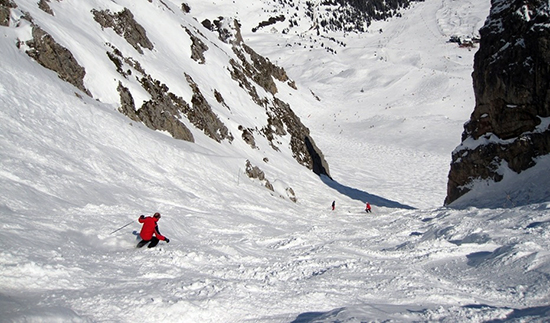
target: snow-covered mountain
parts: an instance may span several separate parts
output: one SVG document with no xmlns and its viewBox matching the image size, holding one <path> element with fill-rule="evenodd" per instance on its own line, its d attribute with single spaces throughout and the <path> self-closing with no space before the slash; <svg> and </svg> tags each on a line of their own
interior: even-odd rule
<svg viewBox="0 0 550 323">
<path fill-rule="evenodd" d="M 364 23 L 365 33 L 324 26 L 320 18 L 340 7 L 333 1 L 255 1 L 5 0 L 0 2 L 0 87 L 0 186 L 2 190 L 0 205 L 0 322 L 104 321 L 115 322 L 182 322 L 435 321 L 544 320 L 549 316 L 550 266 L 549 240 L 550 206 L 548 202 L 504 209 L 496 201 L 492 208 L 459 210 L 442 207 L 451 153 L 460 142 L 462 127 L 475 105 L 471 76 L 475 48 L 460 46 L 453 40 L 475 39 L 489 11 L 489 1 L 430 0 L 423 2 L 387 1 L 407 8 L 394 11 L 385 20 Z M 149 250 L 135 249 L 139 215 L 161 212 L 160 231 L 172 241 Z M 373 214 L 364 213 L 365 201 L 373 204 Z"/>
<path fill-rule="evenodd" d="M 329 176 L 328 167 L 309 132 L 287 103 L 274 95 L 284 87 L 297 91 L 296 86 L 283 69 L 276 66 L 243 43 L 238 22 L 233 18 L 218 18 L 208 31 L 187 13 L 187 7 L 179 7 L 162 2 L 151 4 L 145 16 L 134 3 L 90 2 L 76 6 L 71 3 L 42 1 L 38 3 L 31 2 L 14 5 L 9 23 L 18 34 L 17 48 L 43 66 L 57 73 L 60 78 L 72 84 L 83 92 L 77 95 L 87 95 L 108 105 L 115 106 L 133 121 L 142 123 L 152 129 L 167 132 L 175 138 L 193 142 L 205 137 L 220 143 L 234 144 L 236 150 L 243 150 L 243 142 L 249 146 L 244 156 L 251 160 L 246 165 L 258 165 L 268 161 L 271 156 L 264 150 L 285 151 L 299 162 L 319 174 Z M 87 28 L 71 28 L 76 16 Z M 272 187 L 266 178 L 266 186 Z M 276 164 L 277 158 L 270 158 Z"/>
</svg>

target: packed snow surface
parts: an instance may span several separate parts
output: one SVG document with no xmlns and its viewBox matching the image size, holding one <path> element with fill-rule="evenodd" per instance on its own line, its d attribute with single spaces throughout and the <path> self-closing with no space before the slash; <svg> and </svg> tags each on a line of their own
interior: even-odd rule
<svg viewBox="0 0 550 323">
<path fill-rule="evenodd" d="M 290 185 L 297 194 L 297 204 L 270 191 L 243 174 L 245 154 L 240 155 L 229 145 L 203 139 L 194 144 L 177 140 L 133 122 L 118 112 L 107 95 L 100 100 L 74 94 L 77 90 L 31 60 L 14 43 L 24 29 L 0 27 L 0 147 L 0 222 L 0 322 L 239 322 L 480 321 L 518 320 L 546 321 L 550 315 L 550 203 L 518 205 L 512 196 L 496 196 L 491 208 L 442 208 L 451 153 L 459 143 L 463 125 L 474 107 L 471 75 L 474 52 L 446 41 L 453 35 L 474 37 L 488 14 L 489 1 L 426 0 L 403 12 L 401 17 L 373 24 L 367 34 L 333 35 L 347 46 L 333 45 L 336 55 L 303 34 L 253 33 L 243 19 L 243 36 L 248 44 L 287 70 L 291 78 L 313 95 L 306 99 L 286 89 L 279 94 L 301 117 L 328 161 L 334 181 L 318 177 L 289 158 L 276 160 L 282 170 L 274 180 L 278 193 Z M 262 16 L 261 2 L 199 1 L 189 3 L 199 20 L 230 12 L 243 16 Z M 151 249 L 136 249 L 139 216 L 161 212 L 160 231 L 172 241 Z M 170 31 L 156 32 L 156 47 L 170 48 Z M 107 79 L 87 78 L 84 84 L 98 92 Z M 147 10 L 148 1 L 134 2 L 131 10 Z M 85 29 L 78 16 L 63 22 Z M 150 11 L 152 21 L 163 22 L 158 11 Z M 365 201 L 373 204 L 373 213 L 364 213 Z"/>
</svg>

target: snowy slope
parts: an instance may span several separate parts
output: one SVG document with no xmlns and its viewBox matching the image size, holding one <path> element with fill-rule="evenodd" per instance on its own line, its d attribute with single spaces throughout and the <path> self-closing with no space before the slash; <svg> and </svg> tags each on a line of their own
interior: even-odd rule
<svg viewBox="0 0 550 323">
<path fill-rule="evenodd" d="M 374 24 L 370 34 L 337 36 L 347 43 L 335 56 L 324 49 L 282 44 L 295 44 L 291 34 L 255 33 L 243 22 L 244 40 L 286 69 L 299 88 L 278 93 L 300 116 L 325 154 L 342 195 L 287 155 L 263 151 L 273 162 L 263 165 L 277 188 L 293 187 L 298 203 L 282 198 L 243 174 L 244 160 L 250 156 L 249 146 L 216 142 L 198 134 L 196 143 L 182 142 L 134 123 L 117 111 L 118 95 L 103 85 L 115 76 L 91 71 L 84 82 L 99 99 L 76 96 L 76 89 L 34 62 L 14 45 L 25 28 L 0 27 L 0 146 L 0 186 L 2 190 L 0 202 L 0 322 L 142 322 L 157 321 L 174 322 L 411 321 L 482 321 L 506 319 L 545 321 L 550 314 L 550 245 L 550 202 L 509 209 L 446 209 L 441 206 L 451 152 L 459 142 L 462 125 L 473 107 L 470 73 L 474 53 L 445 42 L 451 34 L 475 34 L 488 10 L 488 3 L 428 0 L 403 13 L 403 18 Z M 172 241 L 150 250 L 135 250 L 138 215 L 161 211 L 160 230 Z M 264 10 L 260 3 L 204 2 L 189 3 L 198 21 L 220 14 L 261 15 Z M 170 87 L 179 87 L 174 66 L 164 67 L 154 56 L 189 56 L 159 34 L 147 70 L 172 80 Z M 78 31 L 87 29 L 86 18 L 59 12 L 47 31 L 56 33 L 55 23 Z M 81 42 L 80 59 L 106 59 L 94 40 L 67 37 L 65 42 Z M 218 86 L 237 93 L 233 86 L 208 77 L 219 73 L 215 66 L 189 68 L 199 82 L 220 82 Z M 156 24 L 168 24 L 148 1 L 126 3 L 134 11 L 150 11 L 156 22 L 142 22 L 152 34 Z M 364 197 L 375 201 L 373 214 L 364 214 Z M 70 5 L 120 6 L 114 2 L 95 1 Z M 234 118 L 254 124 L 254 117 L 243 114 Z M 69 8 L 67 1 L 49 4 Z M 330 211 L 331 201 L 336 200 L 336 210 Z"/>
<path fill-rule="evenodd" d="M 469 117 L 474 101 L 470 75 L 474 52 L 447 42 L 452 35 L 472 37 L 483 24 L 487 4 L 471 1 L 459 4 L 454 1 L 429 1 L 414 4 L 412 9 L 404 12 L 402 18 L 373 24 L 368 34 L 348 34 L 340 38 L 346 46 L 337 49 L 338 55 L 332 55 L 322 49 L 293 48 L 296 52 L 282 63 L 293 77 L 309 88 L 321 98 L 321 102 L 301 114 L 309 116 L 311 127 L 327 157 L 334 179 L 345 179 L 345 184 L 417 207 L 431 207 L 441 205 L 446 193 L 446 185 L 450 151 L 459 143 L 463 123 Z M 285 46 L 262 45 L 251 42 L 258 48 L 267 48 L 265 54 L 272 58 L 284 55 L 268 51 L 274 48 L 283 50 Z M 421 190 L 431 191 L 430 197 L 419 196 Z"/>
<path fill-rule="evenodd" d="M 489 2 L 469 1 L 462 3 L 445 0 L 412 3 L 412 8 L 403 12 L 402 17 L 374 23 L 366 34 L 343 33 L 317 36 L 305 19 L 300 20 L 305 24 L 292 27 L 288 33 L 281 32 L 289 26 L 286 20 L 252 33 L 258 23 L 278 14 L 289 12 L 288 16 L 299 10 L 294 8 L 264 10 L 252 4 L 240 8 L 237 4 L 220 6 L 217 2 L 202 2 L 194 12 L 201 20 L 231 13 L 244 17 L 259 17 L 255 19 L 242 19 L 244 40 L 258 51 L 286 69 L 291 78 L 297 81 L 299 87 L 307 89 L 319 99 L 298 97 L 287 91 L 282 91 L 279 95 L 289 102 L 310 128 L 331 167 L 331 175 L 340 183 L 416 207 L 432 207 L 441 205 L 445 197 L 450 154 L 459 143 L 463 124 L 468 118 L 475 104 L 471 78 L 474 50 L 458 47 L 456 43 L 448 42 L 452 35 L 463 39 L 478 37 L 489 8 Z M 429 198 L 419 196 L 419 190 L 430 190 Z"/>
</svg>

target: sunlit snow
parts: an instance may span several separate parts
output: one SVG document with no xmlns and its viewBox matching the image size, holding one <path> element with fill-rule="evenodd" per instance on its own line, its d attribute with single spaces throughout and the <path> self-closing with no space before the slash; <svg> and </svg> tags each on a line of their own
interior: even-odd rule
<svg viewBox="0 0 550 323">
<path fill-rule="evenodd" d="M 30 59 L 15 42 L 30 38 L 28 28 L 21 26 L 0 27 L 0 223 L 0 322 L 244 322 L 485 321 L 507 319 L 546 321 L 550 315 L 550 203 L 529 204 L 529 196 L 547 195 L 546 187 L 514 187 L 514 178 L 496 185 L 490 207 L 442 208 L 452 151 L 459 145 L 463 126 L 475 106 L 471 77 L 474 51 L 447 42 L 452 35 L 476 36 L 488 13 L 489 1 L 428 0 L 414 4 L 398 18 L 374 23 L 366 34 L 335 35 L 346 47 L 327 41 L 338 53 L 332 54 L 304 34 L 284 34 L 267 29 L 251 33 L 258 21 L 248 22 L 245 17 L 270 17 L 260 1 L 188 1 L 192 13 L 182 14 L 179 1 L 50 1 L 55 17 L 36 9 L 36 0 L 20 1 L 18 11 L 30 11 L 63 44 L 86 66 L 97 65 L 97 70 L 88 69 L 85 84 L 95 96 L 75 95 L 79 91 Z M 104 36 L 120 42 L 112 32 L 94 33 L 88 11 L 96 6 L 116 11 L 128 6 L 141 22 L 156 46 L 142 57 L 147 70 L 183 95 L 191 95 L 177 60 L 190 54 L 188 38 L 174 43 L 174 35 L 164 27 L 180 23 L 200 27 L 201 20 L 226 15 L 241 18 L 244 42 L 285 69 L 299 90 L 280 84 L 278 96 L 288 103 L 305 124 L 328 161 L 334 181 L 316 176 L 288 155 L 267 149 L 255 152 L 241 141 L 218 143 L 194 130 L 197 143 L 182 142 L 132 121 L 117 111 L 116 72 L 110 69 L 103 49 Z M 197 82 L 233 93 L 232 104 L 251 104 L 236 83 L 221 83 L 223 64 L 232 53 L 221 46 L 210 49 L 205 66 L 188 65 Z M 139 215 L 161 212 L 160 231 L 171 240 L 152 249 L 136 249 Z M 262 155 L 270 161 L 259 164 L 276 187 L 275 193 L 244 174 L 245 160 Z M 236 109 L 223 115 L 232 124 L 252 124 L 262 116 Z M 526 173 L 536 184 L 541 170 L 549 170 L 550 160 L 543 157 L 539 168 Z M 296 192 L 297 204 L 283 194 L 289 185 Z M 366 201 L 373 205 L 373 213 L 364 213 Z"/>
</svg>

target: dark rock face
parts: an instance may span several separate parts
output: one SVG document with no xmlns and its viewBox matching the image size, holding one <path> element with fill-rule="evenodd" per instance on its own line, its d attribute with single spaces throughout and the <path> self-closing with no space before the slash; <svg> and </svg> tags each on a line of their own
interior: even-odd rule
<svg viewBox="0 0 550 323">
<path fill-rule="evenodd" d="M 210 105 L 202 93 L 198 86 L 193 80 L 190 75 L 185 74 L 186 79 L 194 93 L 191 100 L 192 107 L 183 111 L 194 126 L 202 130 L 211 138 L 219 142 L 226 139 L 231 142 L 234 138 L 225 125 L 212 110 Z"/>
<path fill-rule="evenodd" d="M 475 179 L 500 181 L 503 177 L 499 167 L 508 167 L 518 174 L 536 164 L 535 158 L 550 153 L 550 130 L 541 120 L 550 116 L 550 15 L 550 9 L 547 1 L 535 0 L 493 0 L 490 15 L 480 32 L 481 38 L 479 51 L 475 55 L 473 82 L 476 100 L 476 106 L 469 121 L 465 124 L 461 144 L 454 152 L 449 176 L 447 196 L 445 204 L 451 203 L 469 191 L 472 183 Z"/>
<path fill-rule="evenodd" d="M 181 8 L 182 11 L 186 13 L 190 13 L 191 9 L 189 5 L 185 3 L 182 3 Z"/>
<path fill-rule="evenodd" d="M 0 26 L 9 26 L 10 18 L 10 10 L 11 8 L 15 8 L 18 6 L 11 0 L 0 0 Z"/>
<path fill-rule="evenodd" d="M 270 182 L 265 176 L 265 174 L 258 166 L 254 166 L 249 162 L 251 161 L 247 160 L 245 166 L 245 171 L 248 177 L 255 179 L 257 179 L 262 182 L 264 182 L 264 186 L 270 190 L 272 191 L 274 190 L 273 186 Z"/>
<path fill-rule="evenodd" d="M 310 135 L 310 131 L 301 121 L 297 115 L 293 112 L 288 104 L 276 98 L 274 98 L 272 109 L 268 113 L 268 125 L 261 130 L 271 142 L 272 147 L 276 147 L 274 141 L 275 135 L 284 135 L 287 130 L 291 137 L 290 143 L 294 158 L 301 164 L 309 168 L 316 174 L 330 176 L 328 165 L 324 158 L 322 152 L 318 149 Z"/>
<path fill-rule="evenodd" d="M 191 132 L 180 119 L 184 115 L 193 126 L 201 130 L 208 136 L 218 142 L 225 140 L 231 142 L 234 138 L 227 128 L 213 111 L 211 106 L 202 93 L 199 87 L 187 73 L 185 78 L 193 92 L 190 105 L 181 97 L 171 92 L 166 85 L 155 79 L 143 69 L 139 63 L 132 58 L 124 57 L 118 49 L 114 48 L 112 52 L 106 52 L 120 74 L 126 78 L 133 74 L 141 75 L 139 82 L 151 97 L 151 99 L 143 103 L 141 107 L 137 108 L 130 90 L 119 83 L 118 90 L 121 104 L 119 111 L 133 120 L 142 122 L 148 127 L 155 130 L 164 130 L 171 134 L 174 138 L 194 142 L 194 138 Z M 218 92 L 217 98 L 223 102 L 223 97 Z"/>
<path fill-rule="evenodd" d="M 83 81 L 85 74 L 85 70 L 76 60 L 70 51 L 57 43 L 52 37 L 36 25 L 34 25 L 32 31 L 33 39 L 26 42 L 26 45 L 30 47 L 30 48 L 26 53 L 41 65 L 57 73 L 60 78 L 69 83 L 91 96 L 91 94 L 85 87 Z"/>
<path fill-rule="evenodd" d="M 53 16 L 54 16 L 54 12 L 53 11 L 48 4 L 49 0 L 40 0 L 38 3 L 38 7 L 45 12 Z"/>
<path fill-rule="evenodd" d="M 264 172 L 257 166 L 253 166 L 249 160 L 246 160 L 245 167 L 245 171 L 246 175 L 250 178 L 259 180 L 266 188 L 275 193 L 275 189 L 273 185 L 266 177 Z M 291 187 L 284 187 L 284 193 L 279 192 L 280 197 L 285 198 L 289 198 L 292 202 L 297 203 L 297 198 L 294 191 Z"/>
<path fill-rule="evenodd" d="M 140 108 L 136 110 L 134 100 L 129 89 L 120 84 L 117 89 L 120 95 L 121 106 L 118 111 L 128 116 L 131 119 L 137 122 L 142 122 L 148 127 L 155 130 L 163 130 L 168 132 L 176 139 L 194 142 L 194 137 L 190 131 L 178 118 L 181 107 L 187 103 L 176 97 L 162 84 L 152 81 L 151 76 L 142 78 L 142 83 L 146 85 L 155 96 L 150 100 L 144 102 Z"/>
<path fill-rule="evenodd" d="M 204 64 L 205 62 L 205 58 L 204 54 L 208 49 L 208 47 L 203 41 L 187 28 L 184 28 L 190 37 L 192 41 L 191 50 L 192 51 L 191 58 L 196 61 L 200 64 Z"/>
<path fill-rule="evenodd" d="M 108 10 L 104 10 L 100 11 L 96 10 L 92 10 L 92 14 L 94 15 L 94 20 L 100 24 L 104 28 L 111 28 L 119 35 L 124 37 L 128 43 L 134 47 L 140 54 L 144 54 L 142 48 L 145 48 L 151 50 L 154 48 L 152 43 L 147 37 L 145 29 L 140 24 L 136 22 L 131 11 L 126 8 L 124 10 L 118 13 L 112 13 Z"/>
<path fill-rule="evenodd" d="M 260 130 L 259 134 L 265 136 L 274 150 L 279 151 L 277 137 L 290 134 L 291 138 L 290 143 L 294 158 L 301 164 L 312 170 L 315 174 L 330 176 L 328 165 L 321 151 L 315 144 L 309 130 L 292 110 L 289 104 L 275 97 L 269 98 L 260 96 L 256 88 L 256 84 L 272 95 L 278 93 L 278 89 L 274 79 L 284 82 L 290 87 L 296 89 L 296 85 L 287 75 L 284 69 L 273 64 L 266 58 L 258 54 L 243 42 L 238 22 L 226 23 L 221 18 L 212 23 L 208 19 L 202 22 L 203 26 L 218 33 L 220 40 L 233 45 L 233 51 L 239 60 L 230 59 L 231 67 L 229 71 L 234 79 L 250 96 L 259 107 L 264 107 L 266 111 L 268 124 Z M 252 133 L 243 134 L 243 139 L 250 145 L 255 148 L 251 143 Z M 251 62 L 246 58 L 250 56 Z"/>
<path fill-rule="evenodd" d="M 241 137 L 250 147 L 254 149 L 258 149 L 256 145 L 255 139 L 253 133 L 254 129 L 245 129 L 241 124 L 238 128 L 238 130 L 242 131 L 242 133 Z"/>
</svg>

